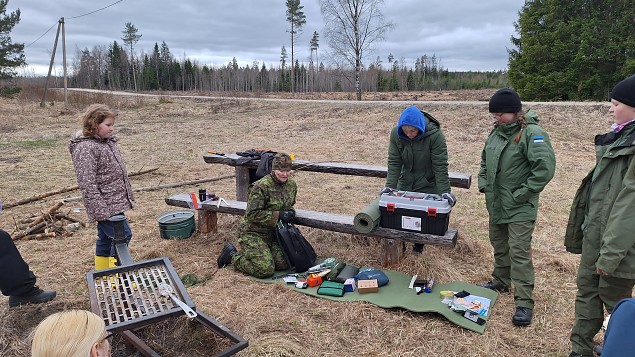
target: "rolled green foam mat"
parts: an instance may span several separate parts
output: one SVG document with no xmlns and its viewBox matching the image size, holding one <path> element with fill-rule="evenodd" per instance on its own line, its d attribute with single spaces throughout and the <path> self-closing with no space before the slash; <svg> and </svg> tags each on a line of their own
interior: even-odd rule
<svg viewBox="0 0 635 357">
<path fill-rule="evenodd" d="M 369 233 L 379 224 L 381 217 L 381 213 L 379 209 L 379 203 L 380 197 L 378 197 L 374 200 L 358 213 L 354 216 L 354 226 L 357 231 L 364 234 Z"/>
</svg>

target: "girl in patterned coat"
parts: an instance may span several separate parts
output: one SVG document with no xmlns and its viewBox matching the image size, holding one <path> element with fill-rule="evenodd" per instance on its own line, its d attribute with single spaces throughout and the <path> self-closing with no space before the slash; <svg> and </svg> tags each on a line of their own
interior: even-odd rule
<svg viewBox="0 0 635 357">
<path fill-rule="evenodd" d="M 114 266 L 116 253 L 114 247 L 114 221 L 123 219 L 124 229 L 127 242 L 132 238 L 132 232 L 123 212 L 133 208 L 134 199 L 125 164 L 117 145 L 118 140 L 113 134 L 116 115 L 110 108 L 102 104 L 93 104 L 87 108 L 82 116 L 83 127 L 69 143 L 69 148 L 80 188 L 82 192 L 84 204 L 89 218 L 97 223 L 98 238 L 96 242 L 95 263 L 95 268 L 99 270 Z"/>
</svg>

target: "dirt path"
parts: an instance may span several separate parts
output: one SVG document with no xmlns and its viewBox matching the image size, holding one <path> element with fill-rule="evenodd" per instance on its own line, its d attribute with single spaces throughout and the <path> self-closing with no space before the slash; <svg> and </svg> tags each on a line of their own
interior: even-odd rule
<svg viewBox="0 0 635 357">
<path fill-rule="evenodd" d="M 296 103 L 311 102 L 323 104 L 336 104 L 363 105 L 392 105 L 401 107 L 405 105 L 428 105 L 435 104 L 465 106 L 488 104 L 486 100 L 482 100 L 478 101 L 474 100 L 365 100 L 361 101 L 341 99 L 274 98 L 248 97 L 233 96 L 195 95 L 188 95 L 175 93 L 167 94 L 139 93 L 134 93 L 122 91 L 110 91 L 91 89 L 68 88 L 69 92 L 75 91 L 80 92 L 97 93 L 122 96 L 134 96 L 156 98 L 164 97 L 169 98 L 191 99 L 204 100 L 238 100 L 255 101 Z M 559 107 L 564 106 L 608 106 L 609 102 L 596 102 L 588 101 L 586 102 L 522 102 L 526 106 L 542 105 Z M 297 96 L 303 96 L 300 92 Z"/>
</svg>

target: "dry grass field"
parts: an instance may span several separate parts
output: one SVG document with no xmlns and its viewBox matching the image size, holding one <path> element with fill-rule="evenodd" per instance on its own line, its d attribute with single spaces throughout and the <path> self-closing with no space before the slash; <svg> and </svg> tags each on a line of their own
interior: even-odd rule
<svg viewBox="0 0 635 357">
<path fill-rule="evenodd" d="M 427 246 L 423 255 L 407 255 L 401 263 L 390 268 L 410 275 L 433 273 L 437 282 L 462 281 L 473 283 L 487 281 L 492 268 L 492 252 L 487 236 L 487 212 L 476 182 L 482 146 L 491 126 L 486 100 L 493 91 L 450 93 L 411 93 L 370 97 L 401 102 L 353 102 L 269 101 L 256 98 L 230 99 L 187 99 L 115 96 L 69 92 L 69 106 L 65 108 L 58 96 L 41 109 L 38 98 L 0 99 L 0 199 L 6 204 L 37 194 L 77 184 L 66 143 L 80 127 L 79 115 L 86 104 L 104 101 L 120 111 L 115 127 L 129 172 L 158 167 L 158 171 L 130 178 L 135 188 L 234 174 L 231 167 L 205 164 L 201 156 L 209 150 L 232 152 L 258 147 L 294 153 L 298 158 L 314 161 L 336 161 L 385 166 L 389 131 L 409 100 L 481 100 L 472 104 L 458 103 L 411 102 L 440 119 L 448 143 L 450 171 L 473 174 L 471 189 L 453 189 L 458 199 L 449 224 L 460 232 L 456 248 Z M 135 261 L 167 256 L 181 276 L 192 274 L 204 281 L 187 288 L 197 307 L 249 341 L 249 347 L 238 356 L 511 356 L 567 356 L 571 349 L 568 338 L 573 319 L 577 256 L 564 252 L 563 239 L 570 203 L 580 181 L 594 162 L 593 135 L 609 129 L 608 103 L 531 103 L 550 136 L 557 156 L 557 174 L 541 196 L 541 207 L 532 246 L 536 269 L 535 318 L 532 325 L 522 329 L 511 324 L 514 307 L 512 294 L 501 294 L 483 335 L 458 327 L 439 315 L 380 308 L 363 302 L 343 303 L 310 297 L 279 285 L 258 283 L 229 268 L 218 270 L 215 261 L 225 241 L 235 241 L 238 216 L 220 215 L 218 234 L 196 234 L 187 240 L 161 240 L 157 219 L 162 214 L 176 209 L 163 203 L 166 196 L 203 188 L 224 198 L 235 199 L 234 180 L 136 193 L 136 208 L 128 213 L 134 235 L 130 248 Z M 30 356 L 29 334 L 39 321 L 53 312 L 73 308 L 90 310 L 85 275 L 93 266 L 95 223 L 69 237 L 16 241 L 20 252 L 38 277 L 38 286 L 58 290 L 58 297 L 50 303 L 9 309 L 6 296 L 0 299 L 0 356 Z M 300 189 L 296 207 L 354 215 L 375 196 L 384 180 L 297 171 L 294 175 Z M 209 336 L 183 319 L 171 324 L 163 324 L 138 333 L 164 356 L 211 356 L 219 342 L 209 342 Z M 335 257 L 359 266 L 379 266 L 378 241 L 301 227 L 321 257 Z M 16 222 L 47 209 L 62 199 L 81 195 L 77 190 L 5 210 L 0 216 L 0 227 L 12 233 Z M 85 211 L 72 212 L 82 206 L 81 201 L 66 203 L 61 210 L 86 221 Z M 116 337 L 114 356 L 132 355 Z"/>
</svg>

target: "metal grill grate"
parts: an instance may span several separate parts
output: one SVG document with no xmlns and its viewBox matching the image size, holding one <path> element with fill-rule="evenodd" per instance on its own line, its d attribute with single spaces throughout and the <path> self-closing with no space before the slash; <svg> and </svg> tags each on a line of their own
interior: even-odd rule
<svg viewBox="0 0 635 357">
<path fill-rule="evenodd" d="M 159 288 L 162 284 L 169 285 L 173 288 L 174 294 L 192 308 L 195 309 L 194 305 L 178 276 L 167 258 L 160 258 L 110 269 L 88 272 L 87 277 L 91 302 L 91 310 L 103 318 L 109 330 L 115 332 L 147 324 L 152 321 L 158 321 L 174 315 L 183 314 L 183 310 L 168 296 L 162 296 Z"/>
<path fill-rule="evenodd" d="M 92 313 L 102 316 L 110 333 L 121 333 L 123 337 L 145 356 L 160 356 L 131 331 L 157 322 L 184 314 L 183 310 L 168 296 L 162 296 L 159 289 L 163 285 L 169 285 L 176 296 L 191 308 L 195 309 L 194 304 L 168 258 L 164 257 L 156 259 L 127 264 L 114 268 L 90 272 L 86 273 Z M 247 341 L 204 313 L 200 312 L 193 319 L 218 335 L 229 339 L 233 344 L 213 356 L 217 357 L 224 357 L 232 355 L 248 346 Z"/>
<path fill-rule="evenodd" d="M 163 297 L 158 290 L 160 284 L 173 284 L 164 266 L 154 266 L 130 271 L 102 276 L 95 278 L 95 288 L 100 310 L 106 324 L 110 325 L 164 312 L 177 307 L 170 297 Z"/>
</svg>

